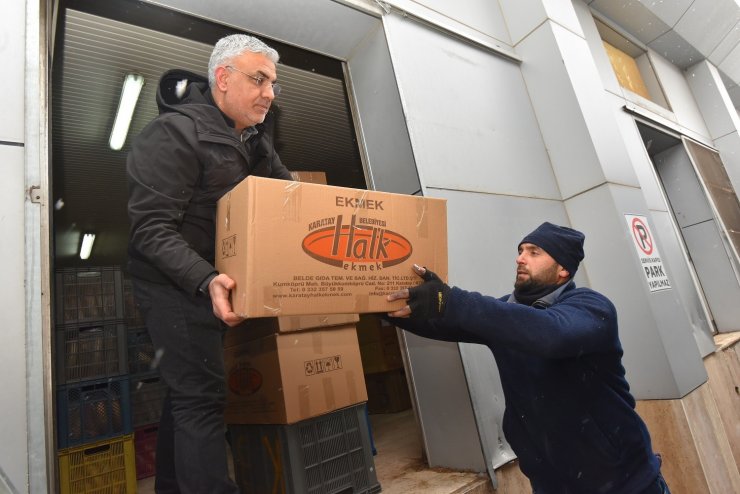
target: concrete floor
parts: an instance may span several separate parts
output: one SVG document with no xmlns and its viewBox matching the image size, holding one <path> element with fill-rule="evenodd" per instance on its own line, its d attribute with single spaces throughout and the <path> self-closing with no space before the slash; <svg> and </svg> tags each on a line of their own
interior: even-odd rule
<svg viewBox="0 0 740 494">
<path fill-rule="evenodd" d="M 494 493 L 487 475 L 440 468 L 428 468 L 422 457 L 422 446 L 412 409 L 398 413 L 370 415 L 377 454 L 374 458 L 377 476 L 384 494 L 489 494 Z M 154 476 L 138 481 L 138 492 L 144 494 L 154 494 Z"/>
</svg>

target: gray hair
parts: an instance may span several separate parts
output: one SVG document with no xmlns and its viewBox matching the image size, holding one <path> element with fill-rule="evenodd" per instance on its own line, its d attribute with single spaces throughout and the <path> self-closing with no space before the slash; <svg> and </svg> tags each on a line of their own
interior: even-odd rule
<svg viewBox="0 0 740 494">
<path fill-rule="evenodd" d="M 234 58 L 248 51 L 249 52 L 263 54 L 276 65 L 279 59 L 278 52 L 257 38 L 243 34 L 234 34 L 221 38 L 215 45 L 210 58 L 208 66 L 208 80 L 211 87 L 215 87 L 215 72 L 216 68 L 228 63 Z"/>
</svg>

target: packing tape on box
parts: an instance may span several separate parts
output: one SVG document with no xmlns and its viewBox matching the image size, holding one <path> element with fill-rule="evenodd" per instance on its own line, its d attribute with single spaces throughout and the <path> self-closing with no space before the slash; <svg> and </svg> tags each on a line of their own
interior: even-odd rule
<svg viewBox="0 0 740 494">
<path fill-rule="evenodd" d="M 333 381 L 331 377 L 326 377 L 322 379 L 322 382 L 324 398 L 326 409 L 332 410 L 337 408 L 336 401 L 334 386 Z"/>
<path fill-rule="evenodd" d="M 417 233 L 420 238 L 429 238 L 429 216 L 427 213 L 427 201 L 422 199 L 416 201 L 417 225 Z"/>
<path fill-rule="evenodd" d="M 303 188 L 301 182 L 287 181 L 283 198 L 282 212 L 281 219 L 284 221 L 292 222 L 294 223 L 299 221 L 300 217 L 300 211 L 302 200 L 302 192 Z"/>
<path fill-rule="evenodd" d="M 282 310 L 279 304 L 281 299 L 275 297 L 275 288 L 267 286 L 263 288 L 263 301 L 271 301 L 278 304 L 277 306 L 273 306 L 263 305 L 264 309 L 270 312 L 274 318 L 275 317 L 279 316 Z M 245 298 L 247 296 L 245 293 Z"/>
</svg>

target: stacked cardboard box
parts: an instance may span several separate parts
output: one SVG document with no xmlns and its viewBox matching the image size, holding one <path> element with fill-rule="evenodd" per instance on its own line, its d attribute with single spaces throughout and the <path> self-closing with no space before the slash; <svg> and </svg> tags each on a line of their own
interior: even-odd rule
<svg viewBox="0 0 740 494">
<path fill-rule="evenodd" d="M 322 440 L 342 445 L 353 437 L 365 437 L 367 429 L 364 404 L 368 399 L 356 326 L 359 314 L 386 312 L 401 308 L 403 302 L 388 303 L 387 294 L 421 282 L 409 266 L 414 262 L 429 267 L 445 280 L 447 276 L 446 207 L 445 200 L 328 186 L 322 173 L 305 172 L 294 174 L 291 182 L 250 176 L 219 200 L 217 211 L 216 244 L 216 269 L 237 281 L 231 299 L 234 311 L 248 320 L 239 327 L 228 331 L 225 340 L 225 361 L 228 392 L 225 419 L 231 429 L 236 466 L 257 463 L 257 469 L 271 472 L 263 485 L 294 484 L 284 476 L 316 462 L 313 454 L 306 456 L 308 446 L 316 447 Z M 379 488 L 375 481 L 360 485 L 352 479 L 374 472 L 370 450 L 363 438 L 362 452 L 367 459 L 347 481 L 353 492 L 376 492 Z M 330 474 L 348 470 L 332 463 L 348 456 L 331 454 L 326 460 L 326 482 L 340 482 Z M 254 440 L 266 448 L 262 455 L 248 456 Z M 239 482 L 243 492 L 262 492 L 263 483 L 256 486 Z M 314 428 L 319 436 L 303 445 L 305 431 Z M 273 448 L 290 450 L 286 457 L 272 455 Z M 270 434 L 282 438 L 274 444 L 264 444 Z M 350 417 L 359 425 L 343 429 Z M 304 492 L 299 487 L 288 492 Z"/>
<path fill-rule="evenodd" d="M 294 319 L 278 318 L 249 320 L 240 326 L 229 330 L 226 335 L 225 352 L 226 377 L 228 389 L 225 419 L 229 424 L 290 424 L 366 401 L 367 397 L 355 325 L 358 315 L 330 315 L 315 319 L 314 323 L 325 322 L 317 327 L 304 326 L 296 327 Z"/>
</svg>

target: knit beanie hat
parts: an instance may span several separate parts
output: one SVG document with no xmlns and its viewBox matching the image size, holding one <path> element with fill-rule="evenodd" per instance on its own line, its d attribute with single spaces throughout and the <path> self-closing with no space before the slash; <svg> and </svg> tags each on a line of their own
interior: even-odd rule
<svg viewBox="0 0 740 494">
<path fill-rule="evenodd" d="M 577 270 L 580 262 L 584 257 L 583 245 L 585 238 L 584 234 L 578 231 L 568 227 L 560 226 L 545 222 L 538 227 L 532 232 L 524 237 L 519 246 L 524 243 L 531 243 L 543 249 L 560 265 L 567 270 L 572 278 Z"/>
</svg>

